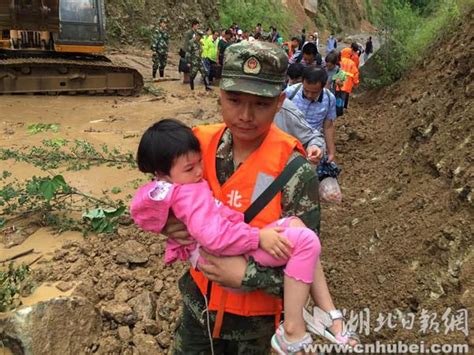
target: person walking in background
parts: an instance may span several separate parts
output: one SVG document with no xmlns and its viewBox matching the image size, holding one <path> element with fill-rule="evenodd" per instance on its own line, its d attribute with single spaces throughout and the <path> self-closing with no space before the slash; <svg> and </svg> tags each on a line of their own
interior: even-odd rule
<svg viewBox="0 0 474 355">
<path fill-rule="evenodd" d="M 373 52 L 373 48 L 372 37 L 370 36 L 367 41 L 365 46 L 364 63 L 369 58 L 370 54 L 374 53 Z"/>
<path fill-rule="evenodd" d="M 340 69 L 344 72 L 346 77 L 344 83 L 341 85 L 336 85 L 336 92 L 341 91 L 344 102 L 344 108 L 348 108 L 349 97 L 352 90 L 354 86 L 358 86 L 359 82 L 359 71 L 358 67 L 351 58 L 351 51 L 344 50 L 341 52 Z M 350 49 L 349 47 L 344 49 Z"/>
<path fill-rule="evenodd" d="M 333 76 L 338 73 L 340 69 L 338 65 L 339 61 L 339 56 L 337 52 L 333 51 L 328 54 L 325 59 L 326 67 L 325 67 L 328 78 L 326 86 L 334 95 L 336 91 L 336 84 L 334 79 L 333 81 Z"/>
<path fill-rule="evenodd" d="M 327 53 L 329 53 L 337 49 L 337 39 L 335 38 L 333 33 L 332 32 L 330 36 L 327 40 L 327 48 L 326 46 Z"/>
<path fill-rule="evenodd" d="M 315 44 L 318 49 L 319 52 L 319 34 L 318 32 L 314 32 L 313 35 L 313 40 Z"/>
<path fill-rule="evenodd" d="M 322 63 L 322 58 L 318 51 L 316 46 L 314 42 L 307 42 L 302 49 L 302 53 L 297 56 L 293 55 L 292 59 L 290 60 L 290 64 L 297 63 L 301 63 L 304 67 L 313 66 L 320 66 Z"/>
<path fill-rule="evenodd" d="M 232 31 L 229 29 L 225 31 L 224 36 L 219 42 L 218 45 L 218 55 L 217 60 L 218 58 L 218 64 L 222 66 L 223 65 L 224 55 L 225 49 L 232 44 L 231 41 L 232 35 Z"/>
<path fill-rule="evenodd" d="M 168 53 L 169 35 L 167 31 L 167 26 L 165 18 L 159 18 L 159 28 L 155 32 L 153 36 L 152 44 L 151 48 L 153 51 L 153 55 L 152 59 L 153 61 L 152 76 L 155 80 L 158 68 L 159 70 L 160 79 L 164 77 L 164 70 L 166 66 Z"/>
<path fill-rule="evenodd" d="M 304 27 L 301 31 L 301 40 L 299 45 L 299 49 L 301 50 L 303 45 L 306 43 L 306 31 Z"/>
<path fill-rule="evenodd" d="M 293 56 L 297 57 L 300 56 L 301 50 L 301 40 L 299 37 L 295 36 L 293 36 L 290 43 L 289 58 L 290 62 L 292 60 Z"/>
<path fill-rule="evenodd" d="M 341 57 L 343 56 L 352 60 L 354 63 L 357 69 L 359 68 L 359 45 L 355 42 L 353 42 L 350 47 L 344 48 L 341 52 Z"/>
<path fill-rule="evenodd" d="M 287 87 L 297 84 L 302 82 L 304 67 L 301 63 L 294 63 L 289 65 L 287 72 L 287 79 L 288 77 Z"/>
<path fill-rule="evenodd" d="M 219 35 L 218 31 L 213 31 L 209 29 L 207 34 L 202 41 L 202 55 L 205 67 L 208 74 L 209 82 L 212 83 L 214 76 L 214 67 L 217 61 L 217 55 L 218 35 Z"/>
<path fill-rule="evenodd" d="M 186 54 L 186 61 L 190 70 L 190 84 L 191 90 L 194 90 L 194 80 L 198 72 L 201 73 L 202 78 L 203 78 L 206 90 L 209 91 L 213 89 L 210 86 L 209 81 L 208 74 L 203 64 L 202 55 L 201 39 L 204 35 L 203 31 L 197 30 L 193 38 L 190 42 L 189 46 L 189 50 Z"/>
<path fill-rule="evenodd" d="M 336 151 L 335 140 L 335 121 L 337 117 L 336 112 L 336 98 L 329 90 L 325 89 L 327 81 L 327 75 L 325 70 L 318 67 L 313 66 L 305 68 L 303 75 L 303 83 L 294 85 L 287 88 L 285 92 L 289 100 L 291 100 L 304 115 L 306 120 L 312 128 L 324 133 L 327 150 L 327 159 L 329 162 L 334 161 Z"/>
<path fill-rule="evenodd" d="M 183 45 L 182 48 L 186 54 L 189 50 L 189 45 L 191 44 L 191 40 L 192 40 L 196 32 L 199 28 L 200 27 L 200 23 L 197 19 L 193 19 L 191 25 L 191 29 L 187 31 L 184 35 Z"/>
<path fill-rule="evenodd" d="M 339 64 L 340 60 L 338 51 L 332 51 L 327 55 L 325 59 L 326 65 L 325 69 L 328 75 L 328 80 L 326 86 L 336 97 L 336 113 L 338 117 L 343 115 L 344 110 L 345 98 L 345 94 L 341 91 L 336 89 L 342 87 L 346 79 L 346 73 L 340 69 Z"/>
<path fill-rule="evenodd" d="M 278 32 L 276 27 L 271 26 L 271 32 L 270 34 L 271 38 L 271 42 L 274 43 L 278 43 L 279 38 L 281 38 L 281 36 Z"/>
</svg>

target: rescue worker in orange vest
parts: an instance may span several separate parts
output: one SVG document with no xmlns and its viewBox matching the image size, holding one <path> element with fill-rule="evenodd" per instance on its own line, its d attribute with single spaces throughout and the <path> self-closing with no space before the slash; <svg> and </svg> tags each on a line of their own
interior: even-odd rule
<svg viewBox="0 0 474 355">
<path fill-rule="evenodd" d="M 341 52 L 341 57 L 343 52 L 346 57 L 349 55 L 349 58 L 353 61 L 356 66 L 357 70 L 359 67 L 360 62 L 359 55 L 359 47 L 357 43 L 353 42 L 350 47 L 344 48 Z"/>
<path fill-rule="evenodd" d="M 340 70 L 344 71 L 346 75 L 346 80 L 342 83 L 338 83 L 336 80 L 336 93 L 340 92 L 342 93 L 340 97 L 344 100 L 344 108 L 347 109 L 348 107 L 349 97 L 352 92 L 353 87 L 359 85 L 359 69 L 351 58 L 351 48 L 346 48 L 341 51 Z M 350 49 L 350 51 L 346 51 L 346 49 Z"/>
<path fill-rule="evenodd" d="M 272 123 L 286 96 L 281 92 L 285 79 L 288 60 L 284 51 L 275 45 L 259 41 L 250 42 L 244 41 L 226 48 L 220 87 L 223 124 L 195 127 L 194 132 L 200 141 L 203 154 L 204 177 L 208 182 L 216 198 L 230 207 L 243 212 L 285 168 L 294 158 L 304 154 L 298 141 L 277 128 Z M 208 263 L 200 265 L 200 270 L 190 270 L 178 281 L 184 304 L 182 316 L 176 328 L 174 354 L 210 354 L 212 349 L 215 354 L 268 354 L 270 350 L 270 340 L 275 331 L 275 325 L 281 312 L 281 299 L 283 280 L 282 269 L 260 267 L 251 257 L 247 260 L 242 257 L 216 257 L 201 250 L 201 255 Z M 305 162 L 288 181 L 285 186 L 256 216 L 249 224 L 260 227 L 284 216 L 298 216 L 307 227 L 319 232 L 320 212 L 317 177 L 309 163 Z M 185 226 L 171 216 L 163 233 L 184 245 L 188 236 Z M 315 298 L 326 312 L 335 308 L 325 281 L 322 266 L 318 263 L 318 276 L 324 283 Z M 332 331 L 342 331 L 342 321 L 335 322 Z M 238 289 L 233 292 L 227 288 Z"/>
</svg>

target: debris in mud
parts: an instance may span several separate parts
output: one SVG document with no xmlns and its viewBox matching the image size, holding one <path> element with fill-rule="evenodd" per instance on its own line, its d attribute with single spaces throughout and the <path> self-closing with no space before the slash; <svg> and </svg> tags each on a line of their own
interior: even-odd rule
<svg viewBox="0 0 474 355">
<path fill-rule="evenodd" d="M 36 232 L 40 227 L 33 224 L 31 224 L 25 227 L 18 227 L 15 225 L 11 225 L 2 229 L 1 231 L 3 235 L 3 243 L 5 248 L 11 248 L 14 246 L 22 244 L 28 237 Z"/>
<path fill-rule="evenodd" d="M 158 97 L 164 97 L 166 93 L 164 89 L 163 88 L 159 88 L 152 85 L 147 85 L 145 86 L 144 87 L 144 91 L 148 93 Z"/>
<path fill-rule="evenodd" d="M 137 320 L 137 315 L 129 305 L 125 303 L 115 301 L 111 301 L 103 305 L 101 309 L 101 313 L 108 319 L 112 320 L 120 324 L 129 325 L 133 325 Z"/>
<path fill-rule="evenodd" d="M 82 354 L 98 340 L 102 324 L 101 316 L 90 302 L 83 298 L 60 297 L 51 299 L 47 301 L 38 303 L 30 307 L 23 308 L 9 314 L 5 317 L 0 318 L 0 338 L 16 339 L 20 343 L 24 353 L 29 354 Z"/>
<path fill-rule="evenodd" d="M 116 250 L 116 263 L 123 263 L 142 264 L 147 262 L 149 258 L 148 252 L 142 244 L 136 241 L 132 240 L 128 240 L 121 246 Z"/>
</svg>

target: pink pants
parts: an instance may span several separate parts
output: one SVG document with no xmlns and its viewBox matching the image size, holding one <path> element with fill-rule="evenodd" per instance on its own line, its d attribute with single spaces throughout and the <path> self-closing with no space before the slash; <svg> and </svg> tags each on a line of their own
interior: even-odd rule
<svg viewBox="0 0 474 355">
<path fill-rule="evenodd" d="M 272 256 L 262 249 L 258 249 L 245 255 L 252 256 L 256 262 L 263 266 L 270 267 L 277 267 L 286 265 L 284 271 L 287 276 L 303 282 L 311 284 L 313 280 L 315 268 L 317 262 L 321 251 L 321 245 L 318 237 L 311 229 L 304 227 L 289 227 L 290 222 L 295 217 L 289 217 L 275 221 L 264 228 L 273 227 L 280 227 L 284 228 L 283 235 L 290 241 L 293 246 L 290 258 L 277 259 Z M 192 265 L 197 269 L 199 263 L 206 262 L 200 256 L 199 252 L 200 246 L 198 245 L 191 253 L 189 259 Z"/>
<path fill-rule="evenodd" d="M 260 265 L 268 267 L 276 267 L 286 265 L 284 271 L 286 275 L 299 281 L 306 283 L 312 283 L 315 269 L 321 250 L 321 245 L 318 237 L 311 229 L 304 227 L 289 227 L 292 217 L 281 219 L 264 227 L 282 227 L 286 229 L 281 233 L 292 243 L 293 247 L 290 258 L 286 259 L 277 259 L 272 256 L 263 250 L 259 249 L 246 255 L 253 257 Z"/>
</svg>

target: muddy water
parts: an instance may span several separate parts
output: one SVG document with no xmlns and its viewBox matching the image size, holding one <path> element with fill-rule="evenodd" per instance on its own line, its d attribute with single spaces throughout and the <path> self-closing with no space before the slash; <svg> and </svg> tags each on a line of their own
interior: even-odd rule
<svg viewBox="0 0 474 355">
<path fill-rule="evenodd" d="M 63 292 L 56 288 L 54 284 L 43 284 L 36 288 L 32 294 L 27 297 L 22 297 L 22 307 L 27 307 L 35 304 L 39 302 L 45 301 L 54 298 L 64 296 L 69 296 L 74 292 L 74 288 L 66 292 Z"/>
<path fill-rule="evenodd" d="M 28 250 L 33 249 L 33 252 L 22 257 L 15 259 L 15 263 L 23 263 L 28 264 L 32 262 L 40 256 L 42 256 L 40 261 L 48 260 L 52 257 L 54 250 L 58 249 L 67 240 L 81 240 L 82 236 L 81 233 L 75 232 L 65 232 L 59 235 L 55 233 L 50 228 L 39 228 L 36 232 L 29 236 L 27 240 L 20 245 L 9 248 L 4 248 L 4 245 L 0 243 L 0 251 L 1 259 L 6 259 L 17 255 Z M 31 266 L 34 267 L 35 263 Z"/>
<path fill-rule="evenodd" d="M 146 128 L 156 121 L 167 117 L 176 118 L 189 125 L 219 121 L 218 92 L 206 93 L 203 85 L 198 85 L 193 93 L 182 81 L 169 80 L 160 82 L 149 82 L 145 85 L 153 85 L 164 93 L 160 98 L 145 93 L 139 97 L 38 96 L 32 95 L 0 96 L 0 147 L 14 149 L 29 149 L 35 146 L 40 146 L 43 139 L 61 138 L 68 140 L 80 139 L 91 143 L 97 148 L 104 144 L 111 148 L 117 148 L 122 152 L 135 152 L 141 135 Z M 114 198 L 126 199 L 146 177 L 136 169 L 99 166 L 87 170 L 69 171 L 62 167 L 52 172 L 62 174 L 70 185 L 85 193 L 99 196 L 105 189 Z M 20 245 L 6 250 L 1 243 L 3 236 L 0 229 L 0 259 L 4 259 L 29 249 L 33 248 L 35 253 L 15 260 L 19 262 L 29 263 L 42 254 L 44 259 L 49 259 L 55 249 L 59 248 L 64 240 L 83 238 L 79 233 L 68 232 L 58 235 L 48 228 L 41 228 Z M 21 181 L 35 176 L 47 176 L 46 172 L 27 163 L 9 160 L 0 162 L 0 174 L 4 169 L 13 173 L 8 181 L 15 179 Z M 151 68 L 151 61 L 148 55 L 134 54 L 114 54 L 113 58 L 138 69 L 149 80 L 147 68 Z M 37 123 L 50 124 L 58 124 L 59 128 L 58 132 L 49 131 L 32 134 L 28 131 L 28 126 Z M 173 56 L 170 65 L 166 72 L 166 80 L 179 78 Z M 112 195 L 110 190 L 115 187 L 121 192 Z"/>
</svg>

